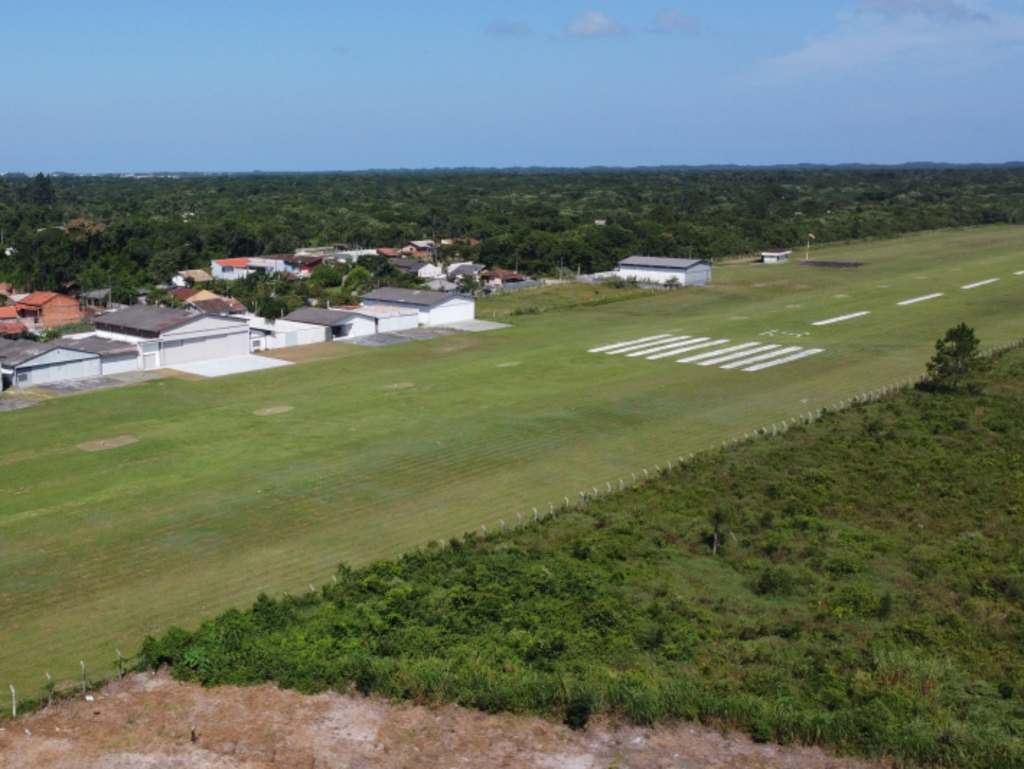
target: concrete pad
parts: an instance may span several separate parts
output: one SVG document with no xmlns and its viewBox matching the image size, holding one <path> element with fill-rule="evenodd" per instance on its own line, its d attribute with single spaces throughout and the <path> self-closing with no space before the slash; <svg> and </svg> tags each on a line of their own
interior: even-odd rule
<svg viewBox="0 0 1024 769">
<path fill-rule="evenodd" d="M 447 323 L 441 328 L 448 328 L 471 333 L 502 329 L 512 327 L 511 324 L 506 324 L 473 319 L 475 320 L 470 320 Z"/>
<path fill-rule="evenodd" d="M 370 335 L 339 340 L 343 343 L 376 348 L 405 343 L 414 341 L 410 338 L 405 338 L 389 334 L 375 334 Z"/>
<path fill-rule="evenodd" d="M 259 371 L 293 365 L 291 362 L 251 355 L 246 355 L 167 367 L 174 370 L 209 378 Z"/>
<path fill-rule="evenodd" d="M 25 408 L 37 405 L 36 401 L 14 398 L 7 398 L 3 399 L 0 399 L 0 412 L 9 411 Z"/>
<path fill-rule="evenodd" d="M 45 385 L 37 385 L 36 388 L 43 391 L 59 395 L 70 395 L 118 387 L 124 386 L 126 383 L 118 379 L 103 376 L 91 378 L 71 380 Z"/>
</svg>

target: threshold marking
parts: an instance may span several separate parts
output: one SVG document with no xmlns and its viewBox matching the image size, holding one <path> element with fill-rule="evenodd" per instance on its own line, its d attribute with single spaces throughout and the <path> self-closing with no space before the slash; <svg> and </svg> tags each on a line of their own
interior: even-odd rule
<svg viewBox="0 0 1024 769">
<path fill-rule="evenodd" d="M 971 289 L 982 286 L 997 282 L 1001 279 L 998 278 L 994 278 L 972 284 L 962 286 L 961 289 Z"/>
<path fill-rule="evenodd" d="M 661 352 L 655 355 L 651 355 L 646 358 L 649 360 L 659 360 L 665 357 L 670 357 L 694 350 L 704 347 L 711 347 L 717 344 L 724 344 L 730 340 L 724 339 L 720 341 L 708 341 L 712 337 L 697 337 L 689 341 L 681 347 L 675 347 L 667 352 Z"/>
<path fill-rule="evenodd" d="M 898 301 L 897 306 L 904 306 L 944 296 L 944 293 L 938 293 L 899 302 Z"/>
<path fill-rule="evenodd" d="M 710 366 L 735 360 L 741 358 L 746 358 L 775 349 L 780 348 L 782 345 L 766 345 L 758 348 L 737 353 L 734 353 L 703 361 L 696 364 L 702 366 Z"/>
<path fill-rule="evenodd" d="M 653 347 L 645 345 L 645 349 L 635 352 L 628 353 L 626 357 L 641 357 L 646 355 L 680 347 L 684 345 L 705 340 L 706 338 L 697 338 L 685 336 L 666 344 L 659 344 Z"/>
<path fill-rule="evenodd" d="M 698 344 L 688 343 L 686 346 L 663 353 L 649 357 L 648 360 L 655 360 L 682 354 L 694 350 L 728 343 L 728 340 L 720 340 L 704 341 L 710 338 L 693 339 L 691 342 L 701 342 Z"/>
<path fill-rule="evenodd" d="M 690 338 L 689 336 L 681 336 L 673 337 L 669 337 L 655 342 L 648 342 L 641 344 L 634 343 L 629 346 L 606 352 L 607 355 L 617 355 L 648 348 L 652 348 L 664 343 L 672 341 L 680 342 Z"/>
<path fill-rule="evenodd" d="M 648 337 L 627 342 L 623 342 L 592 349 L 588 350 L 588 352 L 593 353 L 604 352 L 621 347 L 637 344 L 644 342 L 662 339 L 669 337 L 669 334 L 662 334 L 656 336 Z"/>
<path fill-rule="evenodd" d="M 720 367 L 723 369 L 731 369 L 743 367 L 750 364 L 795 353 L 800 351 L 805 348 L 797 347 L 789 347 L 776 350 L 749 358 L 744 359 L 726 364 Z"/>
<path fill-rule="evenodd" d="M 717 350 L 703 353 L 677 361 L 680 363 L 689 363 L 721 355 L 727 353 L 760 346 L 760 343 L 752 342 L 724 349 L 725 350 Z"/>
<path fill-rule="evenodd" d="M 844 321 L 864 316 L 869 315 L 869 310 L 851 314 L 812 323 L 813 326 L 822 326 Z"/>
<path fill-rule="evenodd" d="M 785 364 L 826 351 L 824 349 L 816 348 L 812 348 L 786 357 L 772 360 L 742 369 L 745 372 L 755 372 L 775 366 Z"/>
</svg>

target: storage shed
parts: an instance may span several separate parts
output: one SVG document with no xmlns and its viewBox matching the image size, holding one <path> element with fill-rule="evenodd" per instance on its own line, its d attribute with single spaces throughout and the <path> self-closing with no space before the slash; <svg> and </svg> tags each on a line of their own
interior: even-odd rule
<svg viewBox="0 0 1024 769">
<path fill-rule="evenodd" d="M 619 263 L 615 271 L 617 276 L 627 280 L 634 279 L 641 283 L 667 284 L 675 280 L 679 286 L 697 286 L 711 283 L 712 264 L 704 260 L 645 256 L 630 256 Z"/>
<path fill-rule="evenodd" d="M 61 347 L 99 355 L 100 359 L 100 375 L 107 375 L 137 370 L 139 366 L 139 350 L 137 344 L 128 342 L 119 342 L 93 335 L 74 338 L 64 338 L 52 344 Z"/>
<path fill-rule="evenodd" d="M 773 249 L 761 252 L 762 262 L 768 264 L 773 264 L 786 262 L 793 251 L 786 249 Z"/>
<path fill-rule="evenodd" d="M 364 307 L 392 306 L 418 310 L 419 316 L 419 324 L 425 326 L 443 326 L 450 323 L 473 320 L 475 316 L 475 301 L 472 297 L 449 294 L 431 291 L 423 291 L 393 288 L 381 288 L 362 296 Z"/>
<path fill-rule="evenodd" d="M 272 321 L 258 317 L 249 317 L 248 321 L 250 332 L 251 351 L 272 350 L 328 341 L 332 338 L 331 330 L 322 325 L 283 319 Z"/>
</svg>

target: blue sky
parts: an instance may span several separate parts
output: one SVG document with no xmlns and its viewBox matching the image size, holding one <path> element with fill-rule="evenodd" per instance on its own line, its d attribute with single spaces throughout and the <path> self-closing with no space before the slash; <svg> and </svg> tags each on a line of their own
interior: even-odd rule
<svg viewBox="0 0 1024 769">
<path fill-rule="evenodd" d="M 544 166 L 821 163 L 994 162 L 1024 159 L 1024 1 L 996 0 L 783 0 L 777 2 L 623 1 L 378 0 L 374 3 L 333 0 L 92 0 L 4 0 L 0 44 L 0 171 L 89 172 L 312 170 L 537 165 Z"/>
</svg>

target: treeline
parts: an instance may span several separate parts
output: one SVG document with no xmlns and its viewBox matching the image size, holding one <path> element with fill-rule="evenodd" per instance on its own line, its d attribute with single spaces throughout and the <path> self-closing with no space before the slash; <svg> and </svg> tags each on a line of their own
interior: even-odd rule
<svg viewBox="0 0 1024 769">
<path fill-rule="evenodd" d="M 1016 350 L 999 358 L 977 386 L 961 391 L 913 391 L 841 412 L 784 434 L 697 458 L 625 491 L 611 493 L 503 532 L 456 534 L 403 557 L 353 570 L 342 565 L 333 581 L 318 592 L 277 599 L 262 595 L 248 611 L 230 611 L 192 631 L 176 629 L 143 644 L 143 664 L 172 664 L 176 677 L 212 685 L 273 681 L 304 692 L 347 689 L 428 703 L 450 702 L 494 712 L 555 714 L 579 728 L 596 712 L 618 714 L 638 724 L 677 718 L 742 729 L 758 740 L 823 744 L 865 756 L 891 756 L 901 765 L 992 768 L 1024 766 L 1024 568 L 1022 560 L 1024 501 L 1024 355 Z"/>
<path fill-rule="evenodd" d="M 296 247 L 340 242 L 367 247 L 392 246 L 419 238 L 469 237 L 483 241 L 479 247 L 452 247 L 461 257 L 534 274 L 605 270 L 630 253 L 713 259 L 803 243 L 812 232 L 819 242 L 844 241 L 938 228 L 1019 222 L 1024 205 L 1024 167 L 899 169 L 546 171 L 531 173 L 303 174 L 130 179 L 113 177 L 0 177 L 0 229 L 5 237 L 0 257 L 0 278 L 26 288 L 53 290 L 74 279 L 88 288 L 113 286 L 121 299 L 184 268 L 207 267 L 214 258 L 293 252 Z"/>
</svg>

